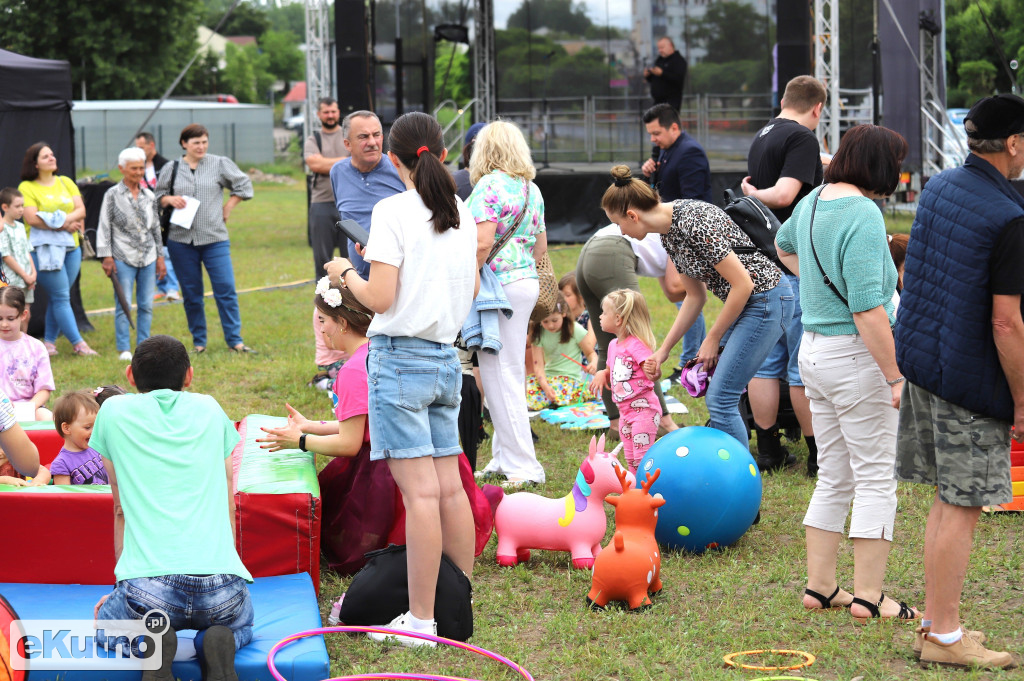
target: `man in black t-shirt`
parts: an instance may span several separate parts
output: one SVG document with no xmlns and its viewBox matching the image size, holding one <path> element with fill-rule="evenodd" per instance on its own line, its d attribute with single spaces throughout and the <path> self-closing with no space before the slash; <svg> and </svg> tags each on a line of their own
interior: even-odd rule
<svg viewBox="0 0 1024 681">
<path fill-rule="evenodd" d="M 678 112 L 681 106 L 682 94 L 688 67 L 686 60 L 676 49 L 672 40 L 667 37 L 662 37 L 657 42 L 658 57 L 652 67 L 645 68 L 644 77 L 650 84 L 651 95 L 655 105 L 662 103 L 666 103 L 670 105 Z"/>
<path fill-rule="evenodd" d="M 823 171 L 819 144 L 814 132 L 819 122 L 826 95 L 825 87 L 811 76 L 797 76 L 786 85 L 781 112 L 757 133 L 748 153 L 748 176 L 740 183 L 744 194 L 758 198 L 783 222 L 789 218 L 796 204 L 823 180 Z M 786 272 L 796 297 L 793 318 L 785 333 L 748 386 L 748 393 L 758 441 L 757 464 L 763 470 L 774 470 L 787 465 L 787 452 L 782 448 L 777 420 L 780 395 L 780 378 L 787 377 L 790 398 L 808 447 L 807 473 L 813 477 L 817 472 L 817 452 L 809 405 L 799 373 L 798 358 L 802 328 L 799 301 L 799 279 L 792 273 Z"/>
</svg>

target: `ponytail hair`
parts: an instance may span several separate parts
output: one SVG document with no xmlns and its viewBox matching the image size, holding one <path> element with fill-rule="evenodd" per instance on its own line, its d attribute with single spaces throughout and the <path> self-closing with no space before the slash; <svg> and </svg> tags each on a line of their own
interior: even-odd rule
<svg viewBox="0 0 1024 681">
<path fill-rule="evenodd" d="M 400 116 L 391 127 L 389 135 L 389 148 L 409 171 L 416 190 L 424 204 L 432 213 L 432 220 L 435 232 L 441 235 L 450 228 L 458 229 L 461 221 L 455 196 L 456 188 L 453 177 L 441 162 L 441 157 L 445 150 L 440 126 L 434 118 L 422 112 L 412 112 Z"/>
<path fill-rule="evenodd" d="M 644 297 L 640 292 L 630 289 L 618 289 L 606 295 L 601 304 L 607 302 L 611 305 L 613 310 L 621 319 L 627 335 L 635 336 L 645 344 L 652 351 L 657 349 L 656 341 L 652 328 L 649 311 Z"/>
<path fill-rule="evenodd" d="M 607 189 L 602 198 L 601 207 L 607 214 L 615 216 L 624 216 L 629 209 L 644 211 L 649 211 L 656 207 L 661 201 L 657 191 L 644 182 L 632 177 L 629 167 L 625 165 L 616 165 L 611 170 L 613 184 Z"/>
</svg>

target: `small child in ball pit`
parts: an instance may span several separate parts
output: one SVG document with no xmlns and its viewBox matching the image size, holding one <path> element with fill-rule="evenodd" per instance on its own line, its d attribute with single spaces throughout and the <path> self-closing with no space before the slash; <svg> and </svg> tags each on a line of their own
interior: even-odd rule
<svg viewBox="0 0 1024 681">
<path fill-rule="evenodd" d="M 108 484 L 108 476 L 99 453 L 89 447 L 89 442 L 99 408 L 92 391 L 82 390 L 65 394 L 57 400 L 54 409 L 54 423 L 58 433 L 64 438 L 65 444 L 50 466 L 50 471 L 55 485 L 70 485 Z"/>
<path fill-rule="evenodd" d="M 598 396 L 607 385 L 620 412 L 619 429 L 626 460 L 630 471 L 636 473 L 638 464 L 655 440 L 662 412 L 660 403 L 654 391 L 654 381 L 646 376 L 643 370 L 643 362 L 654 353 L 651 348 L 656 346 L 646 302 L 640 292 L 627 289 L 619 289 L 606 295 L 602 302 L 601 329 L 617 337 L 609 343 L 607 367 L 597 372 L 591 384 L 591 391 Z"/>
</svg>

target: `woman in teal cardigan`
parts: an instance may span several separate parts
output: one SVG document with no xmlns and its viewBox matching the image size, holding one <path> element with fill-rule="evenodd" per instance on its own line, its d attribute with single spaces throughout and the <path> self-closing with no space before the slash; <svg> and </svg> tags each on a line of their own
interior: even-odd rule
<svg viewBox="0 0 1024 681">
<path fill-rule="evenodd" d="M 893 298 L 898 274 L 889 253 L 883 217 L 874 201 L 895 191 L 908 144 L 898 133 L 874 125 L 860 125 L 847 131 L 825 175 L 826 184 L 803 199 L 777 234 L 776 244 L 782 261 L 799 275 L 804 330 L 799 359 L 817 440 L 819 471 L 817 483 L 805 517 L 808 580 L 803 601 L 806 609 L 848 606 L 853 617 L 862 622 L 871 617 L 917 619 L 919 611 L 882 594 L 882 584 L 892 539 L 896 507 L 895 458 L 898 411 L 903 380 L 895 359 Z M 849 534 L 854 544 L 853 596 L 839 587 L 836 575 L 837 554 L 852 503 Z"/>
</svg>

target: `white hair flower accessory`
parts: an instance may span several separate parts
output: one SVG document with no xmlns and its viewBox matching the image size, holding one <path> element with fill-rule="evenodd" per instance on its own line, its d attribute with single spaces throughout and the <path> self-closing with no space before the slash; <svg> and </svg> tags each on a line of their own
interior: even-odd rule
<svg viewBox="0 0 1024 681">
<path fill-rule="evenodd" d="M 332 288 L 325 293 L 321 295 L 322 299 L 332 308 L 336 308 L 343 305 L 342 295 L 340 291 Z"/>
<path fill-rule="evenodd" d="M 322 296 L 331 289 L 331 284 L 328 276 L 323 276 L 318 282 L 315 290 L 315 294 Z"/>
</svg>

